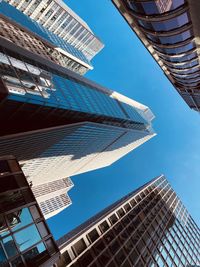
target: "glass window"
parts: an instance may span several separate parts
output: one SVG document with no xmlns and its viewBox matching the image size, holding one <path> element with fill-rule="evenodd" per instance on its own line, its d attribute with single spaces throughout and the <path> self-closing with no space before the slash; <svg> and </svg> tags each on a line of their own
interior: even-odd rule
<svg viewBox="0 0 200 267">
<path fill-rule="evenodd" d="M 41 217 L 40 213 L 37 207 L 36 206 L 33 206 L 29 207 L 29 208 L 34 219 L 35 220 Z"/>
<path fill-rule="evenodd" d="M 8 234 L 9 234 L 9 233 L 6 222 L 5 223 L 5 219 L 3 215 L 0 215 L 0 237 L 2 237 Z"/>
<path fill-rule="evenodd" d="M 2 241 L 4 248 L 5 249 L 8 256 L 8 257 L 12 257 L 14 256 L 18 253 L 16 248 L 15 243 L 12 237 L 10 236 L 7 237 L 2 240 Z"/>
<path fill-rule="evenodd" d="M 117 216 L 114 214 L 113 215 L 109 217 L 109 220 L 111 224 L 113 224 L 117 222 L 118 220 Z"/>
<path fill-rule="evenodd" d="M 3 249 L 0 243 L 0 264 L 4 263 L 6 261 L 6 257 Z"/>
<path fill-rule="evenodd" d="M 148 15 L 159 14 L 165 13 L 166 12 L 171 11 L 179 7 L 185 3 L 185 0 L 158 0 L 156 1 L 151 1 L 140 3 L 134 3 L 133 1 L 129 2 L 129 7 L 135 11 L 136 12 Z"/>
<path fill-rule="evenodd" d="M 81 239 L 78 241 L 72 246 L 74 250 L 77 255 L 81 254 L 87 247 L 84 240 L 82 239 Z"/>
<path fill-rule="evenodd" d="M 99 227 L 102 232 L 103 233 L 109 229 L 109 225 L 108 225 L 107 221 L 105 221 L 99 225 Z"/>
<path fill-rule="evenodd" d="M 21 252 L 22 251 L 23 251 L 30 247 L 41 240 L 41 238 L 37 229 L 35 225 L 32 225 L 20 231 L 15 233 L 14 236 L 16 240 L 16 242 Z"/>
<path fill-rule="evenodd" d="M 176 29 L 184 25 L 189 22 L 189 20 L 187 12 L 176 17 L 165 21 L 157 22 L 152 22 L 153 29 L 156 31 L 168 31 L 174 29 Z"/>
<path fill-rule="evenodd" d="M 117 213 L 119 217 L 123 217 L 125 213 L 123 209 L 122 208 L 118 210 Z"/>
<path fill-rule="evenodd" d="M 92 231 L 88 233 L 88 236 L 91 242 L 94 242 L 97 238 L 98 240 L 99 235 L 96 229 L 93 229 Z"/>
<path fill-rule="evenodd" d="M 27 264 L 33 263 L 33 258 L 34 260 L 34 264 L 36 264 L 41 261 L 42 262 L 48 257 L 49 257 L 46 251 L 46 249 L 43 243 L 40 243 L 23 254 L 23 255 L 25 259 Z"/>
<path fill-rule="evenodd" d="M 180 63 L 182 62 L 189 61 L 197 57 L 197 54 L 196 53 L 192 53 L 188 55 L 175 57 L 176 56 L 172 57 L 162 56 L 164 55 L 160 56 L 161 60 L 163 58 L 165 60 L 172 62 Z"/>
<path fill-rule="evenodd" d="M 162 53 L 173 54 L 180 54 L 188 51 L 195 47 L 194 43 L 190 43 L 188 44 L 180 47 L 174 48 L 164 48 L 156 47 L 154 48 Z"/>
<path fill-rule="evenodd" d="M 190 30 L 183 32 L 179 34 L 170 36 L 153 36 L 149 34 L 147 36 L 151 41 L 162 44 L 175 44 L 186 40 L 192 36 Z"/>
<path fill-rule="evenodd" d="M 13 231 L 17 230 L 33 222 L 33 220 L 30 212 L 28 208 L 23 208 L 23 209 L 14 214 L 15 213 L 11 213 L 7 215 L 7 219 L 9 223 L 12 230 Z"/>
<path fill-rule="evenodd" d="M 41 236 L 44 237 L 48 235 L 49 233 L 45 224 L 43 223 L 45 222 L 41 222 L 37 224 L 37 227 L 39 231 Z"/>
<path fill-rule="evenodd" d="M 18 266 L 22 267 L 25 266 L 22 261 L 21 257 L 19 257 L 17 258 L 11 262 L 12 266 L 13 267 L 20 267 Z"/>
</svg>

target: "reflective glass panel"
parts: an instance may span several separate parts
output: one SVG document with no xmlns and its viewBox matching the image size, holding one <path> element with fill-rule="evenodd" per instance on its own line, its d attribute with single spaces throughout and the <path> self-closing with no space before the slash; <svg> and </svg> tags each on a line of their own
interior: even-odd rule
<svg viewBox="0 0 200 267">
<path fill-rule="evenodd" d="M 6 261 L 6 257 L 3 249 L 0 243 L 0 264 L 4 263 Z"/>
<path fill-rule="evenodd" d="M 20 231 L 15 233 L 14 236 L 19 247 L 20 251 L 23 251 L 30 247 L 41 240 L 41 238 L 37 229 L 35 225 L 32 225 Z"/>
<path fill-rule="evenodd" d="M 13 215 L 13 213 L 12 213 L 7 216 L 9 223 L 10 221 L 10 226 L 12 227 L 12 231 L 14 231 L 23 227 L 33 222 L 33 221 L 32 217 L 28 208 L 25 208 L 21 210 L 17 213 Z"/>
<path fill-rule="evenodd" d="M 6 222 L 5 223 L 5 219 L 3 215 L 0 215 L 0 237 L 2 237 L 8 234 L 9 234 L 9 233 Z"/>
<path fill-rule="evenodd" d="M 180 47 L 172 48 L 163 48 L 155 47 L 155 49 L 162 53 L 173 54 L 180 54 L 188 51 L 194 48 L 195 47 L 194 43 L 190 43 L 188 44 Z"/>
<path fill-rule="evenodd" d="M 153 29 L 156 31 L 167 31 L 178 28 L 184 25 L 189 22 L 188 14 L 186 13 L 183 14 L 169 20 L 158 22 L 152 22 Z"/>
<path fill-rule="evenodd" d="M 185 3 L 185 0 L 159 0 L 155 1 L 150 1 L 142 3 L 134 3 L 133 1 L 129 2 L 129 7 L 136 12 L 149 15 L 157 14 L 161 14 L 166 12 L 171 11 L 179 7 Z"/>
<path fill-rule="evenodd" d="M 46 248 L 44 244 L 42 243 L 39 244 L 31 249 L 29 250 L 25 253 L 23 255 L 26 261 L 26 263 L 29 263 L 30 262 L 31 264 L 31 260 L 40 258 L 40 259 L 46 256 Z"/>
<path fill-rule="evenodd" d="M 8 256 L 9 257 L 15 256 L 18 253 L 16 248 L 15 243 L 12 237 L 10 236 L 7 237 L 2 240 L 2 241 L 4 248 L 5 249 Z"/>
</svg>

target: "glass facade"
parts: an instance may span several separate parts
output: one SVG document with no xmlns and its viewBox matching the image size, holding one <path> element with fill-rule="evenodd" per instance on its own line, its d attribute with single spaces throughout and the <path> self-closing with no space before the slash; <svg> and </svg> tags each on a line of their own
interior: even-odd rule
<svg viewBox="0 0 200 267">
<path fill-rule="evenodd" d="M 94 84 L 86 79 L 65 75 L 55 70 L 44 66 L 35 61 L 13 53 L 3 48 L 0 52 L 0 73 L 3 84 L 8 94 L 4 100 L 4 104 L 1 108 L 7 108 L 8 119 L 10 116 L 12 122 L 13 114 L 15 118 L 19 117 L 19 125 L 12 130 L 17 131 L 17 127 L 32 127 L 39 128 L 47 126 L 55 126 L 61 124 L 65 124 L 83 121 L 98 121 L 105 124 L 109 124 L 131 129 L 145 130 L 149 127 L 150 121 L 140 114 L 142 113 L 132 104 L 129 104 L 117 97 L 112 96 L 113 92 Z M 23 116 L 27 121 L 25 125 L 22 120 Z M 54 110 L 52 118 L 48 113 Z M 11 121 L 6 129 L 13 126 Z M 40 116 L 46 110 L 46 116 Z M 31 119 L 35 122 L 30 124 Z M 27 112 L 22 112 L 24 108 Z M 58 118 L 53 120 L 53 116 Z M 69 114 L 71 111 L 71 117 Z M 48 115 L 48 119 L 45 118 Z"/>
<path fill-rule="evenodd" d="M 93 69 L 89 61 L 83 53 L 64 40 L 30 18 L 12 6 L 5 2 L 1 0 L 0 7 L 0 12 L 4 17 L 9 18 L 11 22 L 16 23 L 20 25 L 29 31 L 29 36 L 32 32 L 32 34 L 37 37 L 42 38 L 38 45 L 38 49 L 42 50 L 41 49 L 41 41 L 46 42 L 47 40 L 48 44 L 43 44 L 46 48 L 48 54 L 48 50 L 53 58 L 53 55 L 55 59 L 62 65 L 80 74 L 84 74 L 88 69 Z M 2 32 L 4 26 L 8 32 L 8 26 L 4 25 L 5 23 L 9 23 L 4 21 L 2 23 Z M 7 36 L 13 40 L 14 33 Z M 9 30 L 11 33 L 13 26 L 11 26 Z M 23 38 L 27 40 L 27 35 Z M 18 40 L 18 45 L 20 45 L 20 40 Z M 36 43 L 35 39 L 33 39 L 33 42 Z M 15 28 L 15 33 L 17 30 Z M 26 44 L 25 40 L 24 39 L 25 44 Z M 19 34 L 22 35 L 23 33 Z"/>
<path fill-rule="evenodd" d="M 117 267 L 121 266 L 126 267 L 142 267 L 146 266 L 151 267 L 178 267 L 195 266 L 200 264 L 200 230 L 191 217 L 167 181 L 164 176 L 160 176 L 107 208 L 70 233 L 58 240 L 58 242 L 63 258 L 59 261 L 58 266 L 79 267 L 94 266 L 99 267 L 103 266 L 108 267 Z"/>
<path fill-rule="evenodd" d="M 192 28 L 199 29 L 199 23 L 197 23 L 198 6 L 185 0 L 165 0 L 131 1 L 113 0 L 113 2 L 127 21 L 134 21 L 134 27 L 130 25 L 133 29 L 136 29 L 136 33 L 141 32 L 140 37 L 144 44 L 144 42 L 148 41 L 148 47 L 151 47 L 150 51 L 157 61 L 160 66 L 183 98 L 192 109 L 199 110 L 200 106 L 199 87 L 199 81 L 195 83 L 192 82 L 194 73 L 199 75 L 200 70 L 199 65 L 198 47 L 196 37 Z M 185 76 L 187 77 L 188 83 L 184 83 Z M 195 6 L 197 10 L 195 12 Z"/>
<path fill-rule="evenodd" d="M 85 123 L 80 123 L 31 132 L 0 138 L 0 154 L 14 154 L 23 164 L 23 170 L 25 174 L 34 186 L 54 181 L 74 175 L 107 166 L 111 164 L 143 143 L 154 136 L 154 134 L 147 131 L 140 131 L 96 123 L 84 122 Z M 29 149 L 27 149 L 27 143 L 28 145 Z"/>
<path fill-rule="evenodd" d="M 38 206 L 24 175 L 23 174 L 15 158 L 11 156 L 0 158 L 0 172 L 1 176 L 0 183 L 0 266 L 10 267 L 8 266 L 19 267 L 27 266 L 25 267 L 38 266 L 50 266 L 55 262 L 58 257 L 58 249 L 47 226 L 43 216 L 42 216 Z M 51 242 L 53 248 L 49 248 L 49 242 Z"/>
<path fill-rule="evenodd" d="M 55 0 L 43 0 L 42 2 L 37 0 L 31 0 L 27 1 L 23 0 L 5 0 L 9 3 L 40 24 L 42 29 L 46 28 L 45 32 L 49 35 L 48 39 L 49 38 L 53 40 L 60 45 L 64 47 L 67 51 L 71 49 L 80 55 L 85 56 L 90 61 L 104 46 L 100 40 L 93 34 L 91 30 L 85 22 L 67 6 L 64 2 Z"/>
</svg>

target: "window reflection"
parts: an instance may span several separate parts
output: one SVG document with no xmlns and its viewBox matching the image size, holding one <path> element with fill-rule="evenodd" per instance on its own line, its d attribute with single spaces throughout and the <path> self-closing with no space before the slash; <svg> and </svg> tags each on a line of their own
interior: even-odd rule
<svg viewBox="0 0 200 267">
<path fill-rule="evenodd" d="M 12 231 L 15 231 L 33 222 L 33 221 L 32 217 L 28 208 L 24 208 L 16 214 L 15 213 L 15 217 L 13 213 L 7 215 L 7 218 L 9 222 L 10 226 L 11 228 L 12 226 Z"/>
<path fill-rule="evenodd" d="M 9 257 L 15 256 L 18 253 L 16 248 L 15 243 L 12 237 L 10 236 L 7 237 L 2 240 L 2 242 L 8 256 Z"/>
<path fill-rule="evenodd" d="M 168 31 L 179 28 L 188 23 L 189 21 L 188 14 L 186 13 L 184 13 L 174 18 L 168 20 L 157 22 L 148 22 L 140 20 L 138 20 L 139 25 L 140 25 L 145 28 L 149 30 L 160 31 Z"/>
<path fill-rule="evenodd" d="M 180 47 L 172 48 L 165 48 L 155 47 L 156 50 L 162 53 L 171 54 L 171 55 L 176 54 L 180 54 L 188 51 L 194 48 L 195 46 L 195 44 L 191 42 L 191 43 L 188 44 Z"/>
<path fill-rule="evenodd" d="M 150 40 L 156 43 L 161 44 L 174 44 L 182 42 L 188 39 L 192 36 L 191 30 L 187 30 L 187 31 L 180 33 L 176 35 L 168 36 L 153 36 L 149 34 L 147 36 Z"/>
<path fill-rule="evenodd" d="M 0 264 L 5 262 L 6 261 L 6 257 L 3 249 L 0 243 Z"/>
<path fill-rule="evenodd" d="M 32 225 L 24 229 L 23 230 L 23 231 L 16 232 L 14 235 L 15 238 L 18 246 L 21 252 L 22 251 L 23 251 L 30 247 L 41 240 L 41 238 L 37 229 L 35 225 Z"/>
<path fill-rule="evenodd" d="M 138 13 L 147 14 L 145 15 L 161 14 L 166 12 L 171 11 L 179 7 L 185 3 L 185 0 L 159 0 L 155 1 L 154 0 L 150 1 L 141 3 L 136 3 L 132 1 L 130 2 L 128 2 L 131 9 Z"/>
</svg>

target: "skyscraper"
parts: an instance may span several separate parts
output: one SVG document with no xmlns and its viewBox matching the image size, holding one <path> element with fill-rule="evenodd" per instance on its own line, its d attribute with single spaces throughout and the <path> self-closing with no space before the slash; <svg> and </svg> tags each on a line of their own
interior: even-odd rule
<svg viewBox="0 0 200 267">
<path fill-rule="evenodd" d="M 87 59 L 90 60 L 104 47 L 103 43 L 94 34 L 90 28 L 85 21 L 84 21 L 74 12 L 61 0 L 45 0 L 41 1 L 33 0 L 28 1 L 22 0 L 5 0 L 14 6 L 32 19 L 36 21 L 50 31 L 54 33 L 65 41 L 70 44 L 74 47 L 83 52 Z"/>
<path fill-rule="evenodd" d="M 129 267 L 133 266 L 142 267 L 146 267 L 195 266 L 200 264 L 200 230 L 163 175 L 161 175 L 113 204 L 86 222 L 58 240 L 57 242 L 59 246 L 62 256 L 58 264 L 59 267 L 103 267 Z"/>
<path fill-rule="evenodd" d="M 178 1 L 174 0 L 164 1 L 142 1 L 112 0 L 116 7 L 132 29 L 136 34 L 157 62 L 167 77 L 175 87 L 178 92 L 189 106 L 191 108 L 197 111 L 200 111 L 200 93 L 199 88 L 200 82 L 199 47 L 200 27 L 199 17 L 200 7 L 199 1 L 191 0 L 182 0 Z"/>
<path fill-rule="evenodd" d="M 23 165 L 23 170 L 33 183 L 34 186 L 39 184 L 61 179 L 80 173 L 109 165 L 155 135 L 150 122 L 154 117 L 149 108 L 137 102 L 97 84 L 61 66 L 25 47 L 21 47 L 16 43 L 10 42 L 9 38 L 1 37 L 0 72 L 1 77 L 0 86 L 0 123 L 5 126 L 0 129 L 0 151 L 1 155 L 13 153 Z"/>
<path fill-rule="evenodd" d="M 56 180 L 52 182 L 45 183 L 43 182 L 42 184 L 35 186 L 32 185 L 32 191 L 36 199 L 45 218 L 46 219 L 47 219 L 57 214 L 67 207 L 72 204 L 71 200 L 68 195 L 68 191 L 74 186 L 70 178 L 66 178 L 64 179 Z"/>
<path fill-rule="evenodd" d="M 1 37 L 5 38 L 16 45 L 40 56 L 75 72 L 82 75 L 93 68 L 90 62 L 82 52 L 72 45 L 33 20 L 15 8 L 4 1 L 0 1 L 0 17 L 1 33 Z"/>
<path fill-rule="evenodd" d="M 12 156 L 0 157 L 0 266 L 8 266 L 17 267 L 21 266 L 28 267 L 51 267 L 58 259 L 59 255 L 59 251 L 36 201 L 33 195 L 25 177 L 16 159 Z"/>
<path fill-rule="evenodd" d="M 1 33 L 0 40 L 0 123 L 5 126 L 0 129 L 0 155 L 12 154 L 17 157 L 28 180 L 32 186 L 33 193 L 45 187 L 46 193 L 42 195 L 35 195 L 46 218 L 55 214 L 72 203 L 66 192 L 70 189 L 65 186 L 52 192 L 53 187 L 68 177 L 92 170 L 108 166 L 155 135 L 151 123 L 154 116 L 149 108 L 114 91 L 110 90 L 91 81 L 70 70 L 64 59 L 66 55 L 67 48 L 62 43 L 63 39 L 32 20 L 3 0 L 0 4 Z"/>
</svg>

